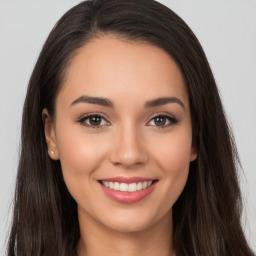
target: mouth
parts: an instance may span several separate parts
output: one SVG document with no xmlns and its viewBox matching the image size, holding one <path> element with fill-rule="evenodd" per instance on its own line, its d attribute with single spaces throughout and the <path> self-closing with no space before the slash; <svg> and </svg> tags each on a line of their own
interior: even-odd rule
<svg viewBox="0 0 256 256">
<path fill-rule="evenodd" d="M 102 180 L 98 180 L 98 181 L 106 195 L 112 199 L 118 202 L 125 203 L 134 203 L 141 200 L 149 195 L 154 189 L 156 184 L 159 180 L 157 179 L 142 178 L 132 177 L 134 178 L 114 177 L 116 178 L 111 178 Z"/>
<path fill-rule="evenodd" d="M 145 181 L 141 181 L 136 183 L 135 182 L 131 183 L 126 183 L 122 182 L 112 181 L 100 180 L 99 182 L 105 187 L 116 191 L 125 192 L 134 192 L 138 191 L 143 190 L 151 186 L 152 184 L 157 182 L 158 180 Z"/>
</svg>

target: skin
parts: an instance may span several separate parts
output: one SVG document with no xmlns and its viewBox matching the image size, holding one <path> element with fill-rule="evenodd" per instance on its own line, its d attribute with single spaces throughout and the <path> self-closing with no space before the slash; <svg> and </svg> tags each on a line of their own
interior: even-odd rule
<svg viewBox="0 0 256 256">
<path fill-rule="evenodd" d="M 165 51 L 149 44 L 121 40 L 113 36 L 108 35 L 91 41 L 79 49 L 67 73 L 66 78 L 56 98 L 56 111 L 54 121 L 49 115 L 46 108 L 43 112 L 45 119 L 45 135 L 49 150 L 55 152 L 49 156 L 54 160 L 60 160 L 65 182 L 72 196 L 77 201 L 81 236 L 77 249 L 79 256 L 113 255 L 132 256 L 175 255 L 172 242 L 172 207 L 184 188 L 188 176 L 190 162 L 196 159 L 197 155 L 196 151 L 192 146 L 192 129 L 188 94 L 185 82 L 181 72 L 176 64 Z M 129 204 L 117 202 L 110 198 L 104 193 L 98 180 L 115 176 L 134 177 L 134 176 L 152 178 L 158 180 L 153 191 L 146 197 L 137 202 Z M 113 107 L 109 107 L 83 102 L 71 104 L 82 95 L 107 98 L 113 103 Z M 163 97 L 176 97 L 183 103 L 184 107 L 176 102 L 171 102 L 153 107 L 145 107 L 145 102 Z M 87 126 L 92 124 L 88 118 L 79 123 L 84 116 L 92 113 L 104 116 L 100 121 L 100 128 L 94 128 Z M 166 115 L 176 119 L 177 123 L 172 123 L 166 118 L 160 123 L 153 118 L 160 115 Z"/>
</svg>

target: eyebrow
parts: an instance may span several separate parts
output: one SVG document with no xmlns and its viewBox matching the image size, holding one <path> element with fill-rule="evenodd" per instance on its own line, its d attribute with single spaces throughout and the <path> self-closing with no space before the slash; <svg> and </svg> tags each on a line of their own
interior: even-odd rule
<svg viewBox="0 0 256 256">
<path fill-rule="evenodd" d="M 149 101 L 146 102 L 145 105 L 146 108 L 155 107 L 163 105 L 170 103 L 176 103 L 180 105 L 184 110 L 185 108 L 185 106 L 183 102 L 179 99 L 175 97 L 163 97 L 161 98 L 160 98 Z"/>
<path fill-rule="evenodd" d="M 109 107 L 113 108 L 114 106 L 114 105 L 109 99 L 100 97 L 92 97 L 84 95 L 82 95 L 82 96 L 78 98 L 71 103 L 71 107 L 72 106 L 79 103 L 86 103 L 100 105 L 105 107 Z M 179 99 L 175 97 L 161 97 L 163 98 L 159 98 L 149 101 L 148 100 L 145 104 L 145 107 L 148 108 L 155 107 L 163 105 L 170 103 L 176 103 L 180 105 L 184 110 L 185 108 L 185 106 L 183 102 Z"/>
<path fill-rule="evenodd" d="M 71 103 L 71 106 L 79 103 L 86 103 L 95 104 L 107 107 L 112 107 L 114 106 L 112 102 L 109 100 L 105 98 L 97 97 L 91 97 L 84 95 L 82 95 L 82 96 L 78 98 Z"/>
</svg>

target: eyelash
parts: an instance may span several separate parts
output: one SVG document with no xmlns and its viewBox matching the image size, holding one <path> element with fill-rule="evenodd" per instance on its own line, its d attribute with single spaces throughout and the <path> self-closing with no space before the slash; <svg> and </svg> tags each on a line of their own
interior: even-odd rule
<svg viewBox="0 0 256 256">
<path fill-rule="evenodd" d="M 89 128 L 96 129 L 100 129 L 104 128 L 105 125 L 93 125 L 87 124 L 84 122 L 90 118 L 95 117 L 96 117 L 100 118 L 102 122 L 102 119 L 106 121 L 105 122 L 108 124 L 105 126 L 109 126 L 110 123 L 107 121 L 105 117 L 98 113 L 91 113 L 87 115 L 78 120 L 78 121 L 80 124 Z M 156 128 L 161 129 L 167 128 L 178 123 L 178 121 L 175 117 L 165 114 L 158 114 L 151 118 L 149 122 L 147 123 L 149 123 L 156 118 L 160 118 L 159 117 L 167 119 L 167 120 L 169 123 L 169 124 L 161 126 L 154 125 Z M 146 125 L 149 126 L 151 125 Z"/>
</svg>

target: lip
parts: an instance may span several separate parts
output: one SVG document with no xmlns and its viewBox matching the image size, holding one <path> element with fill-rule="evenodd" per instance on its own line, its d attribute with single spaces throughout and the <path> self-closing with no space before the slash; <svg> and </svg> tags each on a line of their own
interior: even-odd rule
<svg viewBox="0 0 256 256">
<path fill-rule="evenodd" d="M 151 186 L 150 186 L 145 189 L 133 192 L 123 192 L 112 189 L 105 187 L 99 180 L 99 184 L 106 195 L 115 201 L 122 203 L 129 204 L 137 202 L 143 199 L 149 195 L 154 189 L 158 180 L 150 178 L 134 177 L 128 177 L 130 178 L 124 177 L 115 177 L 111 178 L 103 179 L 101 180 L 108 181 L 124 183 L 136 183 L 144 181 L 154 181 Z"/>
</svg>

